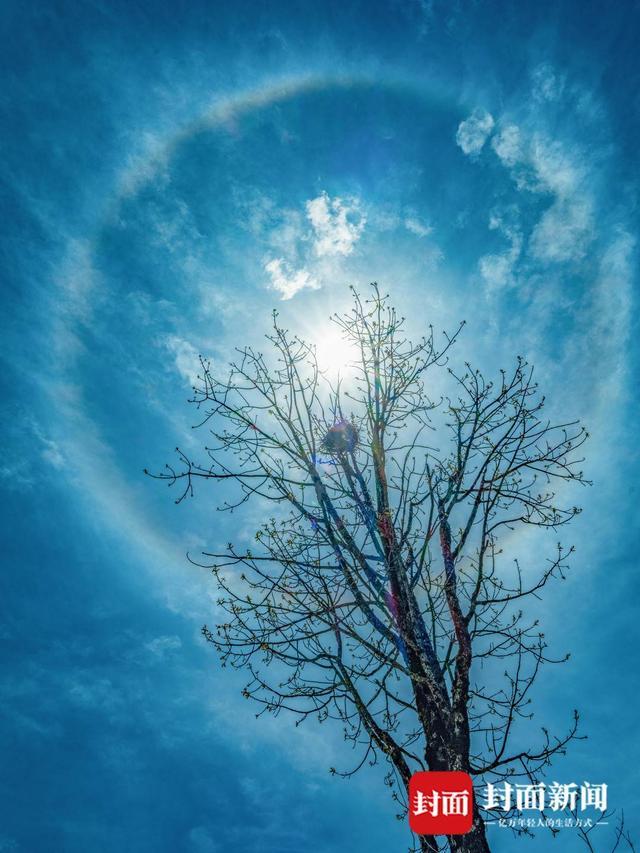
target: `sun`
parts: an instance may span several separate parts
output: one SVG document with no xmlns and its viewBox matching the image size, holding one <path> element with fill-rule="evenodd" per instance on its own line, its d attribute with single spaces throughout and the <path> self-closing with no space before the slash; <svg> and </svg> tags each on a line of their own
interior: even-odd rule
<svg viewBox="0 0 640 853">
<path fill-rule="evenodd" d="M 321 336 L 317 337 L 313 342 L 315 346 L 318 366 L 321 371 L 330 374 L 344 376 L 348 373 L 352 372 L 359 355 L 357 348 L 352 342 L 345 339 L 341 330 L 337 329 L 326 328 Z"/>
</svg>

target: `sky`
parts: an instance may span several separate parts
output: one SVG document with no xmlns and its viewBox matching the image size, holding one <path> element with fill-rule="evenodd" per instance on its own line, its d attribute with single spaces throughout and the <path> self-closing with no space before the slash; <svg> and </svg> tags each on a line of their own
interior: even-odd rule
<svg viewBox="0 0 640 853">
<path fill-rule="evenodd" d="M 607 782 L 611 807 L 622 810 L 640 839 L 637 786 L 638 604 L 638 376 L 637 265 L 639 94 L 637 46 L 640 4 L 633 2 L 443 2 L 435 0 L 173 3 L 146 2 L 6 3 L 2 5 L 1 185 L 2 257 L 1 409 L 2 413 L 0 629 L 0 851 L 162 853 L 400 851 L 412 840 L 375 767 L 348 782 L 329 776 L 328 767 L 349 764 L 340 731 L 262 717 L 241 697 L 242 676 L 222 669 L 199 633 L 202 623 L 215 621 L 216 591 L 209 571 L 192 566 L 185 556 L 252 537 L 265 508 L 257 505 L 232 516 L 216 512 L 225 490 L 201 488 L 194 499 L 175 506 L 175 493 L 142 473 L 172 461 L 175 445 L 196 453 L 202 444 L 188 399 L 200 352 L 222 369 L 239 345 L 261 346 L 274 307 L 286 326 L 331 351 L 330 313 L 348 306 L 348 286 L 378 281 L 418 336 L 428 323 L 449 331 L 468 321 L 455 353 L 492 375 L 520 354 L 533 363 L 553 414 L 584 420 L 591 433 L 585 470 L 595 485 L 579 494 L 584 511 L 562 537 L 577 548 L 569 576 L 540 606 L 552 647 L 573 653 L 568 665 L 543 673 L 533 726 L 565 722 L 578 706 L 587 738 L 556 763 L 548 781 Z M 522 536 L 508 547 L 531 563 L 554 541 Z M 492 851 L 512 853 L 514 842 L 505 831 L 490 827 Z M 549 850 L 548 836 L 516 843 L 532 853 Z M 581 849 L 569 831 L 553 849 Z"/>
</svg>

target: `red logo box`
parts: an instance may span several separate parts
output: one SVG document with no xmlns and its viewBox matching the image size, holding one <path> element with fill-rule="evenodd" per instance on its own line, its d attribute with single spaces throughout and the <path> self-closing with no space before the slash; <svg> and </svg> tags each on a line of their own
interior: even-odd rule
<svg viewBox="0 0 640 853">
<path fill-rule="evenodd" d="M 416 773 L 411 777 L 409 787 L 409 821 L 411 830 L 417 834 L 440 835 L 461 835 L 470 831 L 473 821 L 473 787 L 471 777 L 467 773 L 460 771 L 448 771 L 444 772 L 429 771 Z"/>
</svg>

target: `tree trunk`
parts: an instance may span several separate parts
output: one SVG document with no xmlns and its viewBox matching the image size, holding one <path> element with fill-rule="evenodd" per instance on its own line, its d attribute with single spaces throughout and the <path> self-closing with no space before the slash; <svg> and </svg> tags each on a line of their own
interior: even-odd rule
<svg viewBox="0 0 640 853">
<path fill-rule="evenodd" d="M 454 836 L 449 837 L 450 846 L 453 853 L 490 853 L 490 849 L 486 837 L 484 822 L 480 816 L 478 808 L 474 804 L 474 818 L 472 828 L 470 832 L 464 835 Z"/>
</svg>

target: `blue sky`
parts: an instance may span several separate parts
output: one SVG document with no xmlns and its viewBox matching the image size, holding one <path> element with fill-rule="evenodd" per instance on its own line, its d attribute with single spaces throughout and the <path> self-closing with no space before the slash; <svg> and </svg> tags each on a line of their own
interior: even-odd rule
<svg viewBox="0 0 640 853">
<path fill-rule="evenodd" d="M 97 3 L 4 4 L 1 186 L 3 311 L 0 345 L 4 450 L 0 466 L 2 498 L 0 851 L 129 851 L 136 853 L 401 851 L 410 843 L 375 769 L 347 783 L 328 776 L 328 766 L 344 764 L 341 732 L 262 718 L 240 697 L 241 679 L 221 668 L 199 637 L 200 625 L 214 617 L 216 596 L 209 573 L 188 565 L 184 554 L 253 535 L 262 507 L 229 517 L 214 512 L 224 494 L 203 488 L 194 500 L 175 507 L 172 493 L 141 475 L 143 467 L 161 468 L 177 443 L 197 451 L 187 399 L 198 352 L 223 365 L 236 345 L 259 342 L 275 305 L 289 326 L 321 344 L 327 335 L 327 316 L 347 303 L 347 285 L 379 280 L 418 334 L 425 323 L 448 329 L 468 320 L 457 353 L 491 373 L 521 353 L 534 363 L 552 411 L 584 419 L 591 431 L 587 472 L 596 485 L 579 496 L 585 510 L 563 538 L 577 547 L 570 578 L 545 601 L 542 616 L 554 648 L 572 651 L 571 663 L 540 680 L 537 721 L 562 724 L 572 707 L 580 707 L 587 735 L 554 770 L 554 780 L 608 782 L 612 806 L 624 809 L 636 831 L 638 645 L 637 250 L 639 99 L 637 51 L 639 3 L 361 2 Z M 544 540 L 523 536 L 508 547 L 531 562 L 544 551 Z M 512 838 L 494 829 L 491 849 L 512 853 Z M 545 837 L 517 844 L 532 851 L 548 850 Z M 562 850 L 577 850 L 574 837 L 562 835 Z"/>
</svg>

